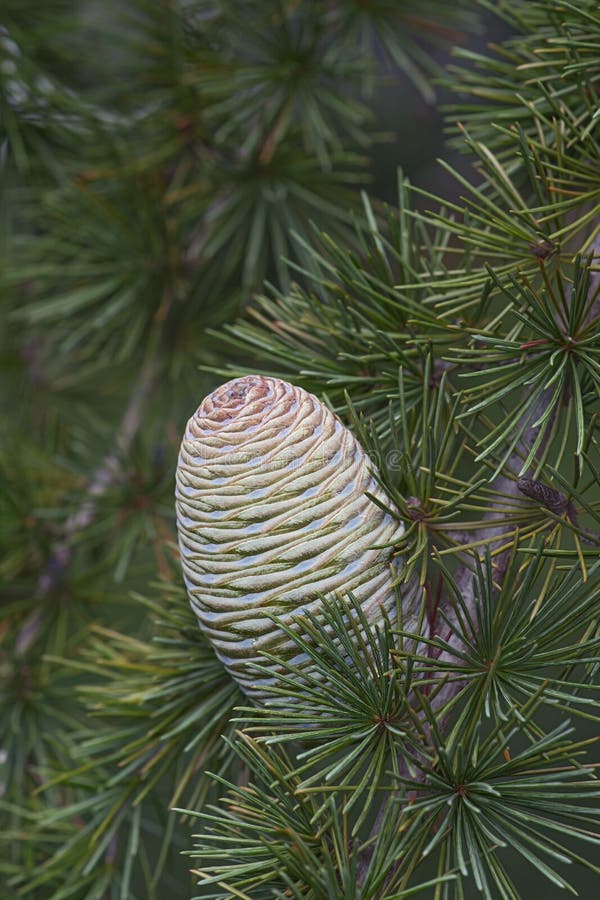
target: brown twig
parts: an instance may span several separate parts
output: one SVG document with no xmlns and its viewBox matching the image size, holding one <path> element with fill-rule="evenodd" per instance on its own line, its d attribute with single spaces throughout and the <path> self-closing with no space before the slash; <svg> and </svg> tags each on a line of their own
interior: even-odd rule
<svg viewBox="0 0 600 900">
<path fill-rule="evenodd" d="M 72 557 L 74 538 L 93 523 L 97 513 L 99 501 L 119 479 L 123 473 L 123 462 L 131 448 L 134 439 L 141 425 L 143 409 L 157 382 L 160 367 L 156 356 L 152 356 L 141 369 L 139 377 L 134 385 L 126 408 L 116 433 L 114 448 L 105 457 L 90 479 L 80 506 L 65 520 L 60 537 L 55 544 L 37 583 L 36 598 L 43 600 L 51 594 L 64 578 Z M 44 617 L 43 607 L 39 604 L 22 626 L 17 637 L 15 648 L 18 655 L 23 655 L 39 633 Z"/>
</svg>

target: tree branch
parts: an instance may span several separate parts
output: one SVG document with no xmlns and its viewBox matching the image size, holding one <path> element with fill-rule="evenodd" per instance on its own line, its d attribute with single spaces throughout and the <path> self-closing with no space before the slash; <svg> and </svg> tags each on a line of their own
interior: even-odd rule
<svg viewBox="0 0 600 900">
<path fill-rule="evenodd" d="M 86 488 L 84 497 L 78 508 L 65 520 L 60 538 L 56 542 L 38 581 L 35 594 L 39 600 L 45 599 L 61 582 L 71 561 L 74 541 L 77 535 L 90 526 L 96 518 L 99 501 L 119 479 L 123 473 L 123 461 L 127 456 L 141 424 L 144 407 L 157 382 L 160 366 L 156 356 L 152 356 L 141 369 L 139 377 L 134 385 L 126 408 L 116 433 L 114 448 L 105 457 L 93 474 Z M 23 624 L 16 641 L 16 651 L 18 655 L 24 654 L 36 637 L 43 621 L 43 609 L 39 606 Z"/>
<path fill-rule="evenodd" d="M 534 425 L 546 411 L 552 392 L 552 387 L 543 392 L 534 405 L 519 422 L 519 426 L 525 421 L 526 425 L 519 443 L 507 461 L 506 472 L 495 479 L 491 486 L 502 498 L 502 506 L 510 499 L 516 500 L 524 495 L 536 500 L 555 513 L 566 514 L 576 523 L 576 514 L 569 500 L 557 491 L 536 481 L 529 475 L 518 477 L 523 460 L 529 453 L 539 435 L 539 426 Z M 585 322 L 586 326 L 600 318 L 600 232 L 591 245 L 591 261 L 597 260 L 596 267 L 591 271 L 588 293 L 590 303 Z M 484 518 L 486 523 L 471 535 L 471 542 L 483 541 L 492 553 L 500 547 L 501 543 L 498 539 L 503 529 L 494 525 L 494 521 L 506 515 L 493 504 Z M 477 601 L 474 594 L 472 569 L 466 562 L 456 574 L 455 580 L 466 607 L 473 619 Z M 502 582 L 510 557 L 510 549 L 495 556 L 493 565 L 494 577 L 497 584 Z M 435 704 L 439 709 L 463 688 L 459 681 L 447 685 L 436 695 Z M 538 450 L 538 457 L 542 457 L 554 424 L 555 412 L 546 423 L 543 437 Z M 457 632 L 451 626 L 444 636 L 448 643 L 460 651 L 461 641 Z M 455 656 L 446 650 L 439 658 L 453 660 Z M 451 610 L 445 609 L 446 615 L 452 621 L 453 615 Z"/>
</svg>

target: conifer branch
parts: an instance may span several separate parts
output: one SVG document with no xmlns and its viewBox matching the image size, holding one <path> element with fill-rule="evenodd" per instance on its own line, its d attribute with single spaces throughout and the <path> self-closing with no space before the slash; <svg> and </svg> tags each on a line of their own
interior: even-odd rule
<svg viewBox="0 0 600 900">
<path fill-rule="evenodd" d="M 471 542 L 481 541 L 488 549 L 493 558 L 494 581 L 498 585 L 502 584 L 511 554 L 510 548 L 498 553 L 501 543 L 498 539 L 504 528 L 492 524 L 498 519 L 503 519 L 504 513 L 497 507 L 505 505 L 507 501 L 516 501 L 522 495 L 538 501 L 541 505 L 558 515 L 566 515 L 571 522 L 577 525 L 577 515 L 572 502 L 562 494 L 554 489 L 542 484 L 527 473 L 519 475 L 524 460 L 529 454 L 538 439 L 540 428 L 544 428 L 542 438 L 538 443 L 537 458 L 541 458 L 553 428 L 556 414 L 556 406 L 543 425 L 539 424 L 547 410 L 553 388 L 547 388 L 525 412 L 525 427 L 517 446 L 508 458 L 504 472 L 498 475 L 491 486 L 499 498 L 491 507 L 484 517 L 486 523 L 470 536 Z M 463 564 L 455 575 L 455 582 L 460 591 L 466 608 L 471 616 L 475 618 L 477 599 L 474 592 L 473 570 L 471 564 Z M 600 315 L 600 270 L 592 273 L 589 283 L 588 294 L 591 301 L 584 325 L 592 324 Z M 445 686 L 436 697 L 436 707 L 444 707 L 462 688 L 462 683 L 455 682 Z M 458 651 L 463 650 L 460 632 L 444 624 L 444 639 Z M 591 258 L 600 261 L 600 233 L 591 245 Z M 443 651 L 439 659 L 452 661 L 452 652 Z M 444 610 L 451 623 L 453 615 L 446 604 Z M 584 536 L 593 540 L 594 536 L 589 534 Z"/>
<path fill-rule="evenodd" d="M 585 723 L 597 722 L 600 496 L 598 405 L 600 397 L 599 58 L 600 17 L 596 0 L 460 0 L 295 2 L 232 0 L 110 4 L 94 34 L 69 17 L 70 2 L 51 0 L 32 17 L 32 0 L 9 0 L 0 35 L 7 199 L 0 230 L 11 234 L 2 285 L 8 311 L 5 402 L 16 414 L 0 458 L 8 489 L 0 494 L 8 552 L 0 554 L 0 575 L 16 581 L 0 622 L 0 878 L 8 891 L 34 897 L 291 896 L 390 900 L 424 891 L 440 900 L 519 898 L 520 859 L 562 889 L 593 890 L 575 870 L 595 872 L 598 783 Z M 333 461 L 331 493 L 321 498 L 319 485 L 273 479 L 273 499 L 287 527 L 263 509 L 270 482 L 238 495 L 239 481 L 223 482 L 214 459 L 203 483 L 181 486 L 188 568 L 198 565 L 196 601 L 226 614 L 222 644 L 246 660 L 252 684 L 264 678 L 264 699 L 249 706 L 209 645 L 216 628 L 212 608 L 200 608 L 207 632 L 198 630 L 177 571 L 171 574 L 172 474 L 157 453 L 154 426 L 172 439 L 210 385 L 197 371 L 199 345 L 205 369 L 289 380 L 334 410 L 373 465 L 375 514 L 392 515 L 394 528 L 379 541 L 364 527 L 369 551 L 389 561 L 389 609 L 358 596 L 345 576 L 316 605 L 286 619 L 287 561 L 297 564 L 302 591 L 321 590 L 329 559 L 305 555 L 318 530 L 326 530 L 333 561 L 360 549 L 354 519 L 339 520 L 342 466 Z M 373 78 L 389 63 L 431 101 L 432 46 L 443 46 L 472 21 L 478 9 L 504 17 L 513 36 L 478 52 L 466 46 L 453 76 L 461 143 L 475 170 L 443 164 L 454 185 L 448 198 L 400 179 L 397 208 L 368 201 L 354 222 L 368 149 L 387 123 L 371 118 Z M 261 652 L 239 632 L 266 583 L 254 570 L 259 552 L 282 610 L 260 622 Z M 177 803 L 202 822 L 189 881 L 189 828 L 167 809 Z M 266 279 L 270 287 L 237 322 L 223 324 Z M 170 394 L 153 390 L 164 373 L 177 373 L 177 391 Z M 240 540 L 231 546 L 229 502 L 240 514 Z M 297 518 L 306 493 L 308 541 Z M 161 578 L 145 592 L 140 582 L 150 570 Z M 322 499 L 332 516 L 317 518 L 312 504 Z M 107 381 L 90 399 L 92 378 Z M 232 354 L 219 356 L 224 331 Z M 198 526 L 186 510 L 198 503 Z M 220 343 L 206 344 L 207 325 Z"/>
<path fill-rule="evenodd" d="M 61 539 L 57 543 L 38 584 L 38 595 L 45 598 L 62 578 L 71 558 L 73 541 L 77 535 L 91 525 L 96 515 L 99 500 L 104 496 L 123 474 L 123 463 L 141 426 L 144 408 L 157 382 L 160 370 L 158 359 L 154 355 L 143 365 L 138 379 L 132 389 L 128 403 L 115 435 L 114 448 L 107 455 L 92 475 L 86 488 L 84 498 L 78 509 L 67 518 L 63 526 Z"/>
<path fill-rule="evenodd" d="M 130 394 L 130 398 L 115 435 L 114 446 L 91 476 L 84 493 L 83 499 L 77 509 L 67 517 L 63 525 L 61 535 L 55 544 L 37 583 L 36 596 L 40 600 L 47 598 L 64 578 L 72 558 L 73 544 L 77 536 L 91 525 L 95 519 L 100 499 L 114 486 L 123 475 L 123 463 L 142 424 L 144 408 L 156 385 L 160 372 L 160 364 L 157 356 L 152 356 L 144 364 Z M 17 654 L 23 655 L 34 640 L 38 633 L 44 618 L 44 607 L 40 604 L 23 624 L 16 641 Z"/>
</svg>

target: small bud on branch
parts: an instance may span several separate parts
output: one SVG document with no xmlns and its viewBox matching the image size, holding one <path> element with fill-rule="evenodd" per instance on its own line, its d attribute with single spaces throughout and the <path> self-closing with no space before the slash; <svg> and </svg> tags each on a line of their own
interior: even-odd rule
<svg viewBox="0 0 600 900">
<path fill-rule="evenodd" d="M 570 509 L 570 503 L 567 497 L 557 490 L 548 486 L 533 478 L 529 475 L 525 475 L 518 479 L 518 488 L 520 492 L 531 499 L 535 500 L 548 510 L 558 515 L 562 515 Z"/>
</svg>

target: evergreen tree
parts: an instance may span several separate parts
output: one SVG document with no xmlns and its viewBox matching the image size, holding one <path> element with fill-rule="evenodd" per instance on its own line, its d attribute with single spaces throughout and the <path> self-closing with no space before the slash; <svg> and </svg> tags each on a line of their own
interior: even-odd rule
<svg viewBox="0 0 600 900">
<path fill-rule="evenodd" d="M 600 407 L 600 13 L 596 0 L 509 0 L 448 4 L 433 0 L 264 0 L 133 0 L 125 5 L 4 0 L 0 33 L 3 347 L 2 546 L 3 605 L 0 632 L 0 897 L 65 898 L 262 897 L 349 898 L 519 898 L 529 895 L 522 862 L 548 897 L 575 887 L 583 897 L 597 891 L 598 795 L 595 712 L 600 603 Z M 381 552 L 393 558 L 395 609 L 374 623 L 356 593 L 339 589 L 297 615 L 273 617 L 287 650 L 266 652 L 254 671 L 270 679 L 256 704 L 224 669 L 189 605 L 177 556 L 172 493 L 177 450 L 185 420 L 215 384 L 215 372 L 227 378 L 257 372 L 306 388 L 338 414 L 373 462 L 372 500 L 396 525 Z M 446 201 L 400 175 L 397 202 L 384 205 L 358 193 L 372 145 L 369 104 L 385 66 L 398 67 L 431 100 L 432 48 L 475 26 L 474 7 L 501 15 L 512 36 L 484 52 L 460 51 L 446 78 L 455 98 L 449 117 L 452 144 L 464 151 L 469 168 L 442 164 L 459 189 Z"/>
</svg>

